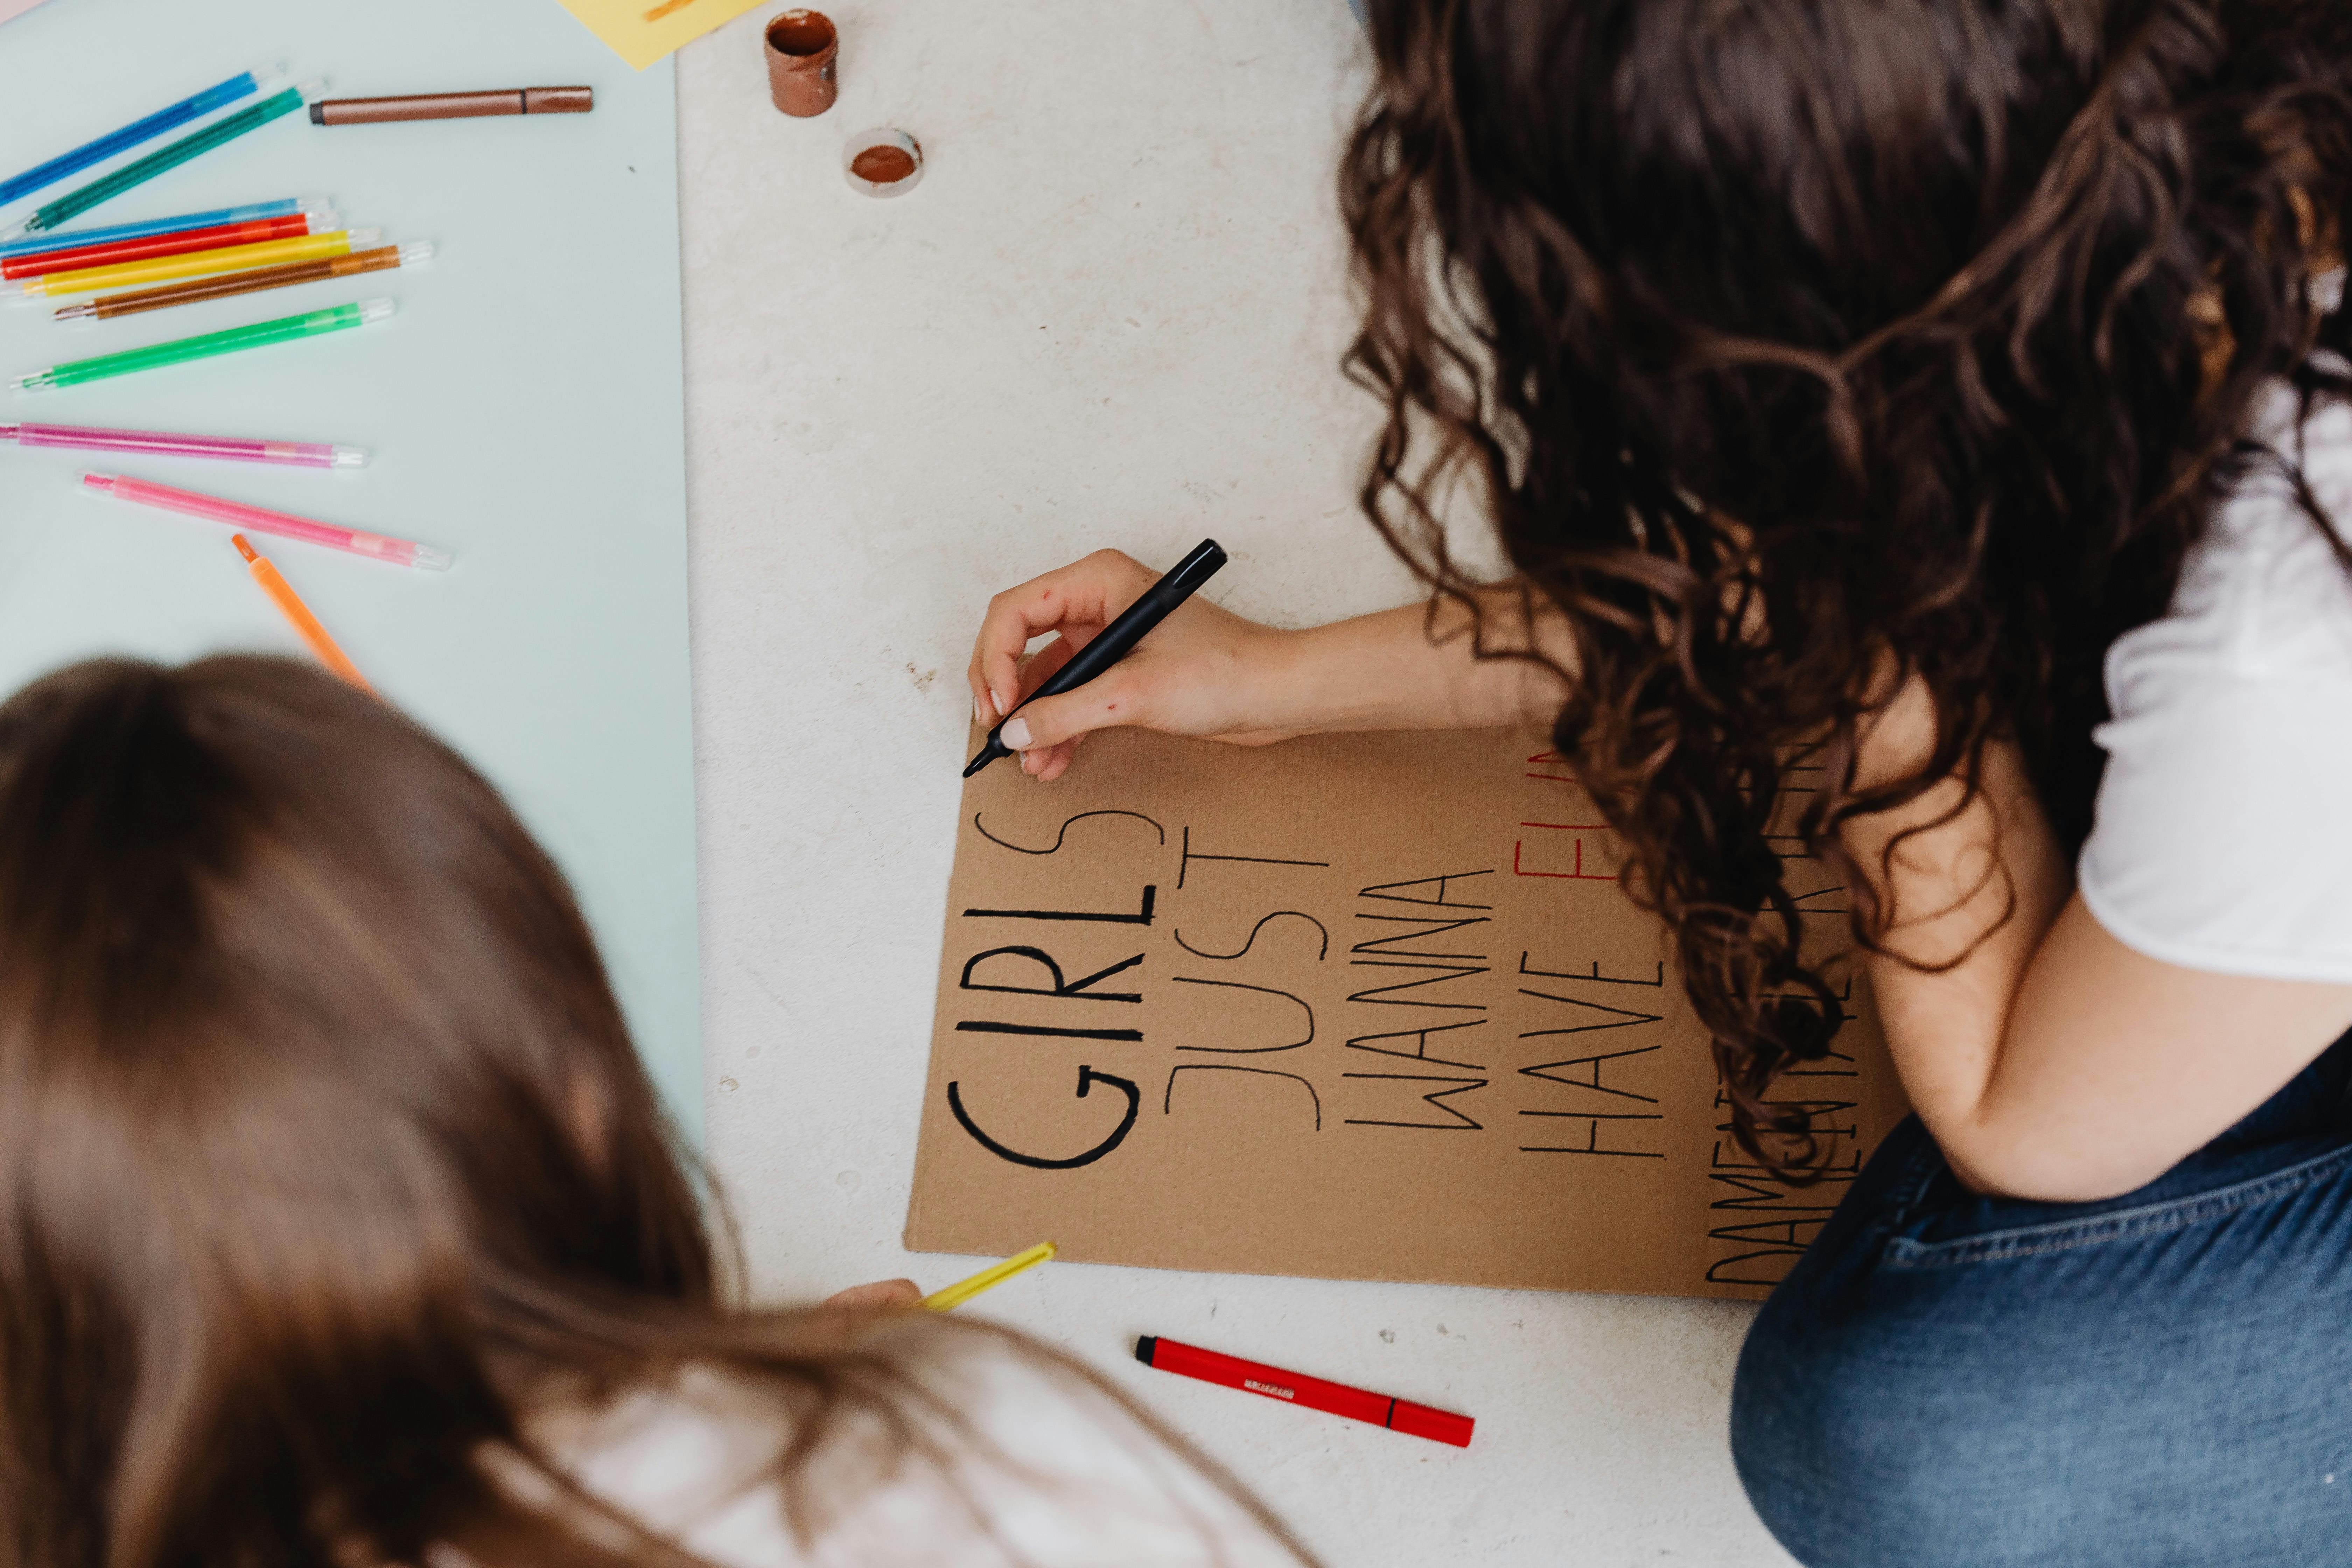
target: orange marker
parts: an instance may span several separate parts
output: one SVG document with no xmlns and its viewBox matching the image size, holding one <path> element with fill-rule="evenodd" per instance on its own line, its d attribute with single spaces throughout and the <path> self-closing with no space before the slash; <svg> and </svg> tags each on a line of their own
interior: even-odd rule
<svg viewBox="0 0 2352 1568">
<path fill-rule="evenodd" d="M 258 555 L 242 533 L 233 535 L 234 543 L 249 566 L 250 574 L 274 602 L 323 664 L 341 678 L 362 689 L 373 692 L 373 689 L 269 561 Z"/>
</svg>

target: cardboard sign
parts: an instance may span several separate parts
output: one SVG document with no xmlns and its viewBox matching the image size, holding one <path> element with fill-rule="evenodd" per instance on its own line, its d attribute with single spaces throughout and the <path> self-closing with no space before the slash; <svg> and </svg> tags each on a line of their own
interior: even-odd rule
<svg viewBox="0 0 2352 1568">
<path fill-rule="evenodd" d="M 1780 1096 L 1810 1103 L 1831 1157 L 1825 1179 L 1797 1187 L 1761 1168 L 1734 1142 L 1708 1049 L 1664 954 L 1664 929 L 1619 889 L 1614 844 L 1590 800 L 1539 732 L 1322 737 L 1254 751 L 1118 731 L 1091 738 L 1066 778 L 1045 786 L 1001 762 L 967 785 L 948 909 L 936 1026 L 906 1239 L 912 1249 L 1004 1255 L 1050 1237 L 1066 1258 L 1204 1270 L 1685 1295 L 1759 1297 L 1787 1271 L 1905 1106 L 1858 977 L 1833 1058 L 1782 1080 Z M 1823 866 L 1790 859 L 1791 885 L 1829 937 L 1842 931 L 1845 900 Z"/>
</svg>

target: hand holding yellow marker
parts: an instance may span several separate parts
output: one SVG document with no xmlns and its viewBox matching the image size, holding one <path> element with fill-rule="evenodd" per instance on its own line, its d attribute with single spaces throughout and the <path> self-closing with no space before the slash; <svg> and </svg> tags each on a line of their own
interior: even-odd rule
<svg viewBox="0 0 2352 1568">
<path fill-rule="evenodd" d="M 1034 1266 L 1055 1258 L 1057 1249 L 1055 1244 L 1047 1240 L 924 1299 L 919 1305 L 925 1310 L 942 1312 L 953 1310 L 979 1294 Z"/>
<path fill-rule="evenodd" d="M 323 664 L 344 680 L 373 694 L 373 689 L 268 560 L 259 556 L 242 533 L 232 535 L 235 545 L 247 563 L 251 575 L 270 597 Z"/>
</svg>

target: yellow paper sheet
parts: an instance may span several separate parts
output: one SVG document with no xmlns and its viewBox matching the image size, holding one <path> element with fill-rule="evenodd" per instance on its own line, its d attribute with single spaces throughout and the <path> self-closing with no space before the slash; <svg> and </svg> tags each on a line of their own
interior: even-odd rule
<svg viewBox="0 0 2352 1568">
<path fill-rule="evenodd" d="M 560 0 L 567 9 L 614 50 L 634 69 L 641 70 L 697 38 L 753 8 L 761 0 L 688 0 L 674 8 L 667 8 L 663 0 Z M 667 9 L 657 20 L 646 20 L 649 11 Z"/>
</svg>

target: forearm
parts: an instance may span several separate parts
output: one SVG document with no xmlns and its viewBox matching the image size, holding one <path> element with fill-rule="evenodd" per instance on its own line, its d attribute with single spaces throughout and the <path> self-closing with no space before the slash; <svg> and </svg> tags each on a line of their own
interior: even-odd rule
<svg viewBox="0 0 2352 1568">
<path fill-rule="evenodd" d="M 1470 605 L 1449 597 L 1304 631 L 1283 631 L 1250 622 L 1198 595 L 1171 615 L 1123 660 L 1069 692 L 1034 696 L 1066 661 L 1149 589 L 1158 574 L 1119 552 L 1102 551 L 992 598 L 967 672 L 976 723 L 999 723 L 1003 744 L 1022 755 L 1023 771 L 1048 783 L 1068 769 L 1080 742 L 1093 731 L 1127 725 L 1239 744 L 1264 744 L 1301 734 L 1358 731 L 1470 728 L 1553 721 L 1566 700 L 1576 656 L 1566 621 L 1538 595 L 1512 584 L 1479 591 Z M 1055 636 L 1024 659 L 1024 649 L 1048 631 Z"/>
<path fill-rule="evenodd" d="M 1890 1050 L 1913 1105 L 1958 1176 L 1975 1190 L 2051 1202 L 2091 1201 L 2130 1192 L 2152 1180 L 2262 1103 L 2352 1022 L 2352 988 L 2204 973 L 2161 963 L 2127 948 L 2101 928 L 2074 891 L 2072 869 L 2032 795 L 2013 751 L 1991 748 L 1977 798 L 1951 821 L 1930 826 L 1957 800 L 1960 785 L 1948 779 L 1911 806 L 1853 825 L 1848 840 L 1875 889 L 1893 899 L 1897 919 L 1870 968 Z M 1902 828 L 1920 829 L 1896 845 Z"/>
<path fill-rule="evenodd" d="M 2000 1184 L 1974 1168 L 1981 1155 L 1979 1137 L 2001 1078 L 2011 1018 L 2029 967 L 2072 892 L 2073 873 L 2011 752 L 1999 747 L 1990 752 L 1977 796 L 1950 822 L 1937 823 L 1965 793 L 1959 782 L 1947 779 L 1908 807 L 1857 821 L 1847 841 L 1881 902 L 1895 917 L 1869 966 L 1889 1049 L 1911 1102 L 1962 1178 L 1980 1189 Z"/>
<path fill-rule="evenodd" d="M 1559 670 L 1573 669 L 1573 649 L 1561 617 L 1546 605 L 1530 618 L 1520 592 L 1507 586 L 1480 592 L 1477 620 L 1468 607 L 1451 598 L 1398 608 L 1281 636 L 1286 644 L 1272 700 L 1279 706 L 1267 728 L 1292 733 L 1465 729 L 1552 722 L 1570 693 Z M 1538 648 L 1558 669 L 1516 653 Z"/>
</svg>

